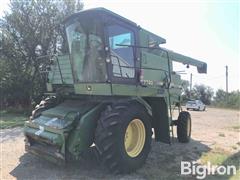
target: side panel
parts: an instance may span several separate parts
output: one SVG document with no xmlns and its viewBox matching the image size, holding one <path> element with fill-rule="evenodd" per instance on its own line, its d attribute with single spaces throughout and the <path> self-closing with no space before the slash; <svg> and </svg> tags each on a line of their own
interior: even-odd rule
<svg viewBox="0 0 240 180">
<path fill-rule="evenodd" d="M 81 84 L 74 84 L 74 89 L 76 94 L 89 95 L 96 95 L 117 96 L 131 96 L 158 97 L 165 97 L 168 95 L 166 89 L 162 87 L 146 87 L 133 85 L 117 84 L 96 83 L 83 83 Z"/>
<path fill-rule="evenodd" d="M 164 98 L 148 97 L 150 98 L 145 98 L 146 100 L 150 105 L 152 109 L 153 122 L 153 126 L 155 134 L 155 140 L 170 144 L 170 130 L 168 112 L 168 105 L 165 100 Z"/>
<path fill-rule="evenodd" d="M 80 94 L 93 95 L 109 95 L 113 94 L 111 92 L 111 86 L 110 84 L 102 83 L 84 83 L 80 84 L 74 84 L 74 90 L 76 94 Z"/>
<path fill-rule="evenodd" d="M 148 96 L 156 97 L 162 97 L 167 95 L 166 93 L 166 89 L 162 88 L 146 87 L 131 85 L 113 84 L 112 85 L 112 89 L 113 95 L 133 96 L 146 96 L 144 97 Z"/>
<path fill-rule="evenodd" d="M 67 143 L 67 147 L 66 145 L 67 150 L 77 158 L 78 158 L 79 154 L 89 147 L 93 142 L 94 140 L 94 134 L 97 123 L 97 121 L 99 118 L 100 114 L 105 106 L 104 104 L 99 104 L 91 110 L 82 116 L 80 120 L 76 126 L 75 130 L 72 131 L 68 138 Z"/>
<path fill-rule="evenodd" d="M 154 87 L 158 86 L 162 86 L 166 83 L 169 78 L 168 60 L 160 55 L 156 55 L 151 53 L 146 52 L 142 52 L 141 63 L 141 71 L 142 69 L 141 79 L 140 79 L 142 84 L 150 86 L 154 86 Z M 160 54 L 164 53 L 166 52 L 163 52 Z"/>
</svg>

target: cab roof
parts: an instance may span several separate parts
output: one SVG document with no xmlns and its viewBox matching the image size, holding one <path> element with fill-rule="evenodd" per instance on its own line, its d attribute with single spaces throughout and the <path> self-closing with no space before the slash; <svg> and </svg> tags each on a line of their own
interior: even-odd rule
<svg viewBox="0 0 240 180">
<path fill-rule="evenodd" d="M 92 14 L 97 13 L 102 14 L 107 16 L 111 16 L 116 18 L 130 25 L 140 29 L 146 32 L 155 38 L 159 43 L 160 44 L 166 43 L 166 39 L 163 38 L 142 28 L 139 26 L 134 22 L 128 19 L 113 12 L 107 9 L 100 7 L 99 8 L 95 8 L 84 10 L 78 12 L 73 14 L 65 19 L 64 22 L 64 23 L 71 19 L 72 19 L 80 15 L 88 14 L 88 13 Z"/>
</svg>

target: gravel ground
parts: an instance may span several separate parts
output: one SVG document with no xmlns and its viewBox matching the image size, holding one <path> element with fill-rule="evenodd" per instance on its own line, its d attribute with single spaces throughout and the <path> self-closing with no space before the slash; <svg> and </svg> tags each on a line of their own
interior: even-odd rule
<svg viewBox="0 0 240 180">
<path fill-rule="evenodd" d="M 240 112 L 238 111 L 219 109 L 209 108 L 206 112 L 191 111 L 193 126 L 191 143 L 183 144 L 177 142 L 176 138 L 173 138 L 173 144 L 169 145 L 153 141 L 152 148 L 146 163 L 142 168 L 133 173 L 126 175 L 111 175 L 105 168 L 100 166 L 94 158 L 83 159 L 78 162 L 74 162 L 64 166 L 58 166 L 49 162 L 24 152 L 24 137 L 22 133 L 22 128 L 6 129 L 0 131 L 0 179 L 8 180 L 9 179 L 34 179 L 38 180 L 43 179 L 64 179 L 68 180 L 73 179 L 167 179 L 196 179 L 192 176 L 180 176 L 180 163 L 182 160 L 187 161 L 196 161 L 200 159 L 203 153 L 206 153 L 215 149 L 219 149 L 230 154 L 235 154 L 240 152 Z"/>
</svg>

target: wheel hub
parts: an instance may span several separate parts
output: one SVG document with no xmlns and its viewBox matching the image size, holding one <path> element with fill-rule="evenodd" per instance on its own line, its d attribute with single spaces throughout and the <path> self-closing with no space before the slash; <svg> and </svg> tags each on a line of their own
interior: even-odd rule
<svg viewBox="0 0 240 180">
<path fill-rule="evenodd" d="M 127 153 L 130 157 L 134 157 L 138 156 L 141 152 L 143 148 L 144 147 L 146 134 L 145 127 L 142 121 L 138 119 L 135 119 L 131 121 L 128 126 L 125 133 L 125 140 L 124 138 L 125 149 Z"/>
</svg>

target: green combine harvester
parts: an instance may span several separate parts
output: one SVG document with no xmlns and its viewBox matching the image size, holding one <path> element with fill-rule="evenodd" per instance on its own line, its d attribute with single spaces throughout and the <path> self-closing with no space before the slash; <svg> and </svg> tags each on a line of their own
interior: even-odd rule
<svg viewBox="0 0 240 180">
<path fill-rule="evenodd" d="M 171 144 L 172 138 L 173 126 L 177 126 L 177 137 L 180 142 L 185 143 L 189 142 L 191 134 L 191 118 L 188 112 L 182 111 L 181 104 L 182 81 L 179 74 L 173 71 L 173 61 L 181 63 L 187 66 L 196 66 L 199 73 L 207 73 L 207 64 L 205 63 L 160 47 L 166 40 L 142 28 L 133 22 L 104 8 L 96 8 L 76 13 L 67 18 L 64 22 L 68 45 L 69 53 L 65 55 L 49 55 L 50 63 L 47 73 L 47 96 L 33 111 L 29 121 L 25 123 L 24 133 L 25 135 L 26 151 L 40 156 L 57 163 L 64 163 L 71 160 L 77 160 L 92 146 L 96 148 L 100 160 L 112 173 L 130 173 L 143 165 L 150 151 L 152 136 L 157 141 Z M 173 114 L 174 109 L 178 110 L 178 118 L 174 119 Z"/>
</svg>

